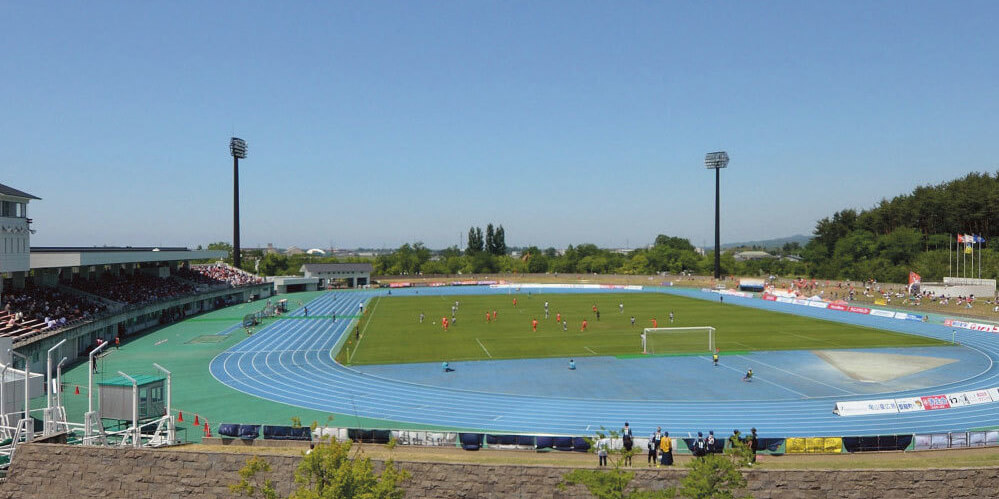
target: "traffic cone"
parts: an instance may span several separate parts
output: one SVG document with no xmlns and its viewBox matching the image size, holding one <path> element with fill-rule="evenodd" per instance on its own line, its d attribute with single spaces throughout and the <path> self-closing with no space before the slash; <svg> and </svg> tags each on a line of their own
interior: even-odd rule
<svg viewBox="0 0 999 499">
<path fill-rule="evenodd" d="M 210 438 L 211 436 L 211 430 L 208 422 L 206 421 L 204 424 L 204 436 Z"/>
<path fill-rule="evenodd" d="M 195 419 L 194 421 L 194 425 L 196 426 L 200 426 L 198 414 L 196 413 Z"/>
<path fill-rule="evenodd" d="M 78 385 L 76 385 L 75 390 L 75 395 L 79 395 L 80 394 L 80 390 Z"/>
<path fill-rule="evenodd" d="M 179 411 L 179 413 L 178 417 L 177 422 L 184 422 L 183 415 L 182 411 Z"/>
</svg>

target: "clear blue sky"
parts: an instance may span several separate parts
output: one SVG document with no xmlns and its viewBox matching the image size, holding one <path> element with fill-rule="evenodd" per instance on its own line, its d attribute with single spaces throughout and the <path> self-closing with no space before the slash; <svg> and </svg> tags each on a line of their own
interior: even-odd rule
<svg viewBox="0 0 999 499">
<path fill-rule="evenodd" d="M 810 233 L 818 219 L 846 207 L 864 208 L 913 188 L 999 167 L 996 132 L 999 113 L 999 3 L 993 1 L 679 2 L 481 1 L 411 2 L 0 2 L 0 182 L 44 198 L 30 204 L 35 245 L 193 245 L 231 239 L 231 162 L 226 144 L 233 133 L 249 141 L 249 158 L 241 163 L 242 245 L 388 247 L 419 240 L 434 248 L 461 244 L 470 225 L 504 224 L 509 245 L 561 246 L 587 242 L 609 247 L 643 246 L 660 233 L 690 238 L 695 245 L 713 244 L 713 173 L 703 168 L 703 154 L 723 148 L 733 159 L 722 175 L 722 240 L 730 242 Z"/>
</svg>

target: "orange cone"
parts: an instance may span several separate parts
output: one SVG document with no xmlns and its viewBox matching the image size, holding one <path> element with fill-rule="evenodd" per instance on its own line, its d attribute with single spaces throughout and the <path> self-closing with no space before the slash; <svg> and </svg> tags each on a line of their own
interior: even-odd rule
<svg viewBox="0 0 999 499">
<path fill-rule="evenodd" d="M 80 390 L 78 385 L 76 385 L 75 390 L 75 395 L 79 395 L 80 394 Z"/>
<path fill-rule="evenodd" d="M 182 411 L 179 411 L 179 413 L 178 417 L 177 422 L 184 422 L 183 415 Z"/>
<path fill-rule="evenodd" d="M 200 426 L 198 414 L 196 413 L 195 419 L 194 421 L 194 425 L 196 426 Z"/>
<path fill-rule="evenodd" d="M 211 436 L 211 430 L 208 422 L 206 421 L 204 424 L 204 436 L 210 438 Z"/>
</svg>

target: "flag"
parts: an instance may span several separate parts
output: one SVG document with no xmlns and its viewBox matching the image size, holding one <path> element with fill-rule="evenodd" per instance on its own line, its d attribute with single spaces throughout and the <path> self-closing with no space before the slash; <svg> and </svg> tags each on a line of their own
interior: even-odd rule
<svg viewBox="0 0 999 499">
<path fill-rule="evenodd" d="M 973 252 L 973 250 L 971 246 L 970 245 L 966 245 L 965 250 L 964 249 L 965 254 L 972 254 Z"/>
<path fill-rule="evenodd" d="M 974 239 L 973 236 L 966 234 L 964 236 L 964 240 L 965 244 L 972 244 L 974 243 Z"/>
<path fill-rule="evenodd" d="M 979 235 L 976 235 L 976 242 L 979 243 L 986 243 L 985 238 Z"/>
<path fill-rule="evenodd" d="M 921 282 L 921 276 L 918 274 L 914 272 L 910 271 L 909 276 L 909 284 L 911 285 L 915 283 L 918 284 Z"/>
<path fill-rule="evenodd" d="M 964 241 L 964 236 L 960 234 L 958 234 L 957 237 L 957 242 L 959 243 L 963 243 Z"/>
</svg>

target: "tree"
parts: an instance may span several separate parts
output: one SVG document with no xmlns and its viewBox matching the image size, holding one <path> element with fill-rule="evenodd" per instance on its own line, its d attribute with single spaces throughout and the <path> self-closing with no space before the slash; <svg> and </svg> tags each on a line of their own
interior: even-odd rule
<svg viewBox="0 0 999 499">
<path fill-rule="evenodd" d="M 747 482 L 738 469 L 742 458 L 728 450 L 726 455 L 710 453 L 703 457 L 693 459 L 687 464 L 688 472 L 681 482 L 679 493 L 680 497 L 695 498 L 735 498 L 738 491 L 745 489 Z M 744 497 L 749 497 L 747 493 Z"/>
<path fill-rule="evenodd" d="M 375 475 L 370 458 L 360 456 L 360 452 L 350 453 L 351 441 L 338 442 L 334 438 L 318 443 L 313 450 L 303 458 L 295 474 L 295 480 L 300 486 L 290 497 L 294 499 L 317 499 L 353 497 L 369 499 L 401 499 L 405 493 L 398 485 L 410 477 L 409 472 L 395 467 L 393 460 L 386 461 L 384 469 L 380 475 Z"/>
<path fill-rule="evenodd" d="M 233 259 L 232 258 L 233 247 L 230 243 L 222 241 L 217 241 L 219 242 L 214 242 L 207 245 L 207 250 L 214 250 L 225 251 L 227 255 L 222 259 L 227 262 L 232 263 Z"/>
<path fill-rule="evenodd" d="M 466 254 L 471 256 L 484 250 L 484 243 L 481 228 L 472 226 L 469 230 L 467 242 Z"/>
<path fill-rule="evenodd" d="M 492 223 L 488 223 L 486 228 L 485 251 L 492 255 L 496 255 L 495 232 Z"/>
<path fill-rule="evenodd" d="M 505 255 L 507 252 L 507 246 L 505 242 L 505 231 L 502 225 L 499 225 L 494 234 L 494 250 L 493 254 L 499 256 Z"/>
<path fill-rule="evenodd" d="M 271 470 L 269 463 L 258 456 L 253 456 L 247 462 L 245 466 L 238 471 L 240 482 L 229 486 L 230 491 L 235 494 L 251 497 L 255 497 L 258 492 L 266 499 L 277 499 L 277 493 L 270 479 L 265 479 L 262 484 L 256 475 L 259 473 L 269 473 Z"/>
</svg>

